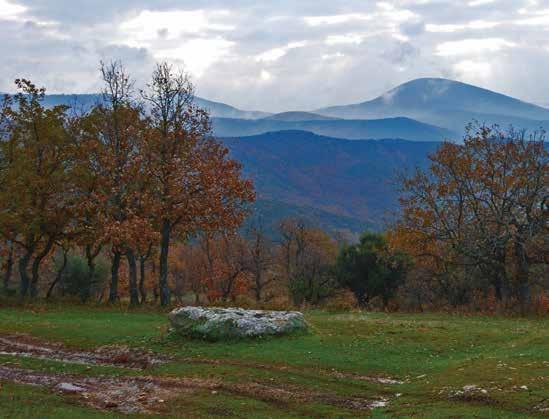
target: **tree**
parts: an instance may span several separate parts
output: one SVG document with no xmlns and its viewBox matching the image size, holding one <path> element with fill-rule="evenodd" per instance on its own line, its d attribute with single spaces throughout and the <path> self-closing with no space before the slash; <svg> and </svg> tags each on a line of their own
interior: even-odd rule
<svg viewBox="0 0 549 419">
<path fill-rule="evenodd" d="M 20 298 L 24 298 L 28 295 L 35 298 L 38 294 L 39 272 L 41 263 L 54 247 L 57 241 L 63 237 L 69 225 L 75 202 L 72 184 L 73 154 L 73 144 L 68 134 L 66 106 L 57 106 L 47 110 L 42 104 L 46 89 L 36 87 L 32 82 L 20 78 L 14 82 L 20 92 L 12 98 L 6 98 L 1 111 L 2 131 L 0 175 L 0 232 L 5 239 L 17 245 L 22 252 L 19 262 L 20 286 Z M 31 277 L 27 271 L 31 264 Z"/>
<path fill-rule="evenodd" d="M 417 259 L 430 258 L 446 266 L 460 267 L 474 274 L 467 277 L 475 279 L 479 276 L 489 278 L 498 298 L 503 299 L 506 293 L 510 293 L 518 298 L 523 312 L 527 308 L 530 298 L 530 269 L 532 263 L 543 263 L 538 247 L 548 235 L 549 167 L 549 155 L 544 143 L 544 133 L 529 134 L 511 129 L 504 131 L 498 127 L 470 126 L 463 144 L 444 143 L 434 155 L 430 156 L 431 166 L 428 172 L 417 169 L 414 175 L 402 178 L 402 196 L 403 218 L 396 230 L 417 240 L 400 240 L 409 244 L 408 249 Z"/>
<path fill-rule="evenodd" d="M 200 231 L 214 232 L 238 227 L 246 214 L 245 204 L 254 200 L 252 182 L 241 178 L 241 165 L 228 157 L 228 150 L 213 138 L 208 113 L 194 105 L 193 87 L 185 73 L 174 73 L 171 67 L 165 63 L 157 66 L 147 90 L 141 94 L 148 105 L 152 127 L 148 135 L 146 145 L 146 176 L 153 182 L 149 188 L 151 201 L 155 206 L 153 220 L 160 237 L 159 268 L 159 282 L 161 305 L 167 305 L 171 299 L 168 284 L 168 258 L 171 239 L 175 235 L 184 240 Z"/>
<path fill-rule="evenodd" d="M 139 251 L 139 265 L 140 269 L 139 284 L 140 304 L 144 304 L 147 300 L 146 279 L 146 263 L 149 258 L 153 255 L 153 241 L 147 244 L 145 242 L 145 246 L 141 245 Z"/>
<path fill-rule="evenodd" d="M 194 295 L 194 302 L 198 305 L 201 301 L 201 295 L 205 293 L 205 286 L 207 285 L 205 279 L 208 275 L 208 263 L 199 243 L 188 244 L 186 243 L 175 243 L 170 248 L 170 274 L 173 279 L 174 287 L 174 293 L 179 303 L 182 303 L 182 298 L 185 291 L 190 290 Z"/>
<path fill-rule="evenodd" d="M 135 104 L 132 95 L 133 83 L 120 62 L 101 65 L 101 73 L 105 86 L 102 102 L 93 108 L 82 120 L 80 126 L 80 191 L 83 198 L 80 208 L 81 243 L 84 247 L 88 265 L 88 273 L 90 280 L 94 274 L 94 261 L 106 244 L 111 244 L 111 279 L 109 297 L 109 302 L 114 303 L 118 298 L 119 267 L 123 256 L 127 258 L 129 271 L 130 303 L 135 306 L 139 301 L 136 252 L 145 247 L 153 240 L 154 236 L 148 213 L 152 210 L 147 200 L 147 180 L 144 166 L 143 149 L 144 138 L 148 131 L 148 121 L 144 118 L 140 107 Z"/>
<path fill-rule="evenodd" d="M 203 289 L 205 290 L 209 300 L 226 302 L 230 300 L 234 301 L 237 296 L 248 292 L 250 283 L 250 275 L 246 268 L 247 244 L 243 238 L 236 234 L 226 233 L 221 233 L 217 234 L 206 234 L 202 235 L 199 245 L 203 255 L 202 259 L 204 264 Z"/>
<path fill-rule="evenodd" d="M 368 233 L 363 233 L 358 244 L 344 246 L 338 256 L 336 267 L 337 278 L 341 286 L 349 287 L 354 294 L 359 305 L 364 307 L 374 297 L 381 297 L 385 308 L 394 295 L 399 285 L 403 282 L 406 270 L 406 260 L 403 254 L 391 254 L 388 250 L 386 241 L 382 234 Z"/>
<path fill-rule="evenodd" d="M 310 227 L 309 228 L 303 220 L 287 219 L 282 221 L 279 228 L 281 237 L 281 250 L 284 269 L 289 288 L 290 294 L 295 304 L 309 303 L 316 304 L 331 294 L 335 287 L 334 276 L 332 270 L 337 254 L 337 243 L 321 230 Z"/>
<path fill-rule="evenodd" d="M 273 244 L 263 229 L 262 224 L 252 226 L 248 235 L 247 270 L 252 274 L 253 280 L 252 290 L 253 289 L 256 302 L 260 302 L 264 297 L 264 289 L 269 286 L 275 277 L 273 276 L 268 277 L 269 270 L 274 264 Z"/>
<path fill-rule="evenodd" d="M 15 263 L 15 252 L 14 245 L 11 241 L 6 241 L 0 244 L 0 256 L 2 261 L 3 281 L 3 291 L 7 296 L 10 292 L 10 284 L 12 276 L 14 263 Z"/>
</svg>

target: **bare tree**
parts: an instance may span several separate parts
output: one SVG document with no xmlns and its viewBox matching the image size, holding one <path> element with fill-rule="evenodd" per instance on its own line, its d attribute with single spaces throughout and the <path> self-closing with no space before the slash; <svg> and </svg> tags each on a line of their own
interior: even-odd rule
<svg viewBox="0 0 549 419">
<path fill-rule="evenodd" d="M 265 232 L 261 223 L 252 226 L 248 235 L 248 257 L 247 268 L 251 273 L 253 277 L 253 283 L 252 287 L 256 301 L 259 302 L 265 297 L 264 293 L 266 288 L 272 283 L 275 278 L 273 275 L 269 275 L 269 271 L 272 267 L 274 263 L 273 244 Z"/>
</svg>

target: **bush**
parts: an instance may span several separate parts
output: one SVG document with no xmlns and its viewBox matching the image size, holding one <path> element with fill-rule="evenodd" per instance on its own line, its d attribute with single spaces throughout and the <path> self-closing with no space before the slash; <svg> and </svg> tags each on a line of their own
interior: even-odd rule
<svg viewBox="0 0 549 419">
<path fill-rule="evenodd" d="M 386 242 L 383 235 L 372 233 L 364 233 L 358 244 L 344 247 L 337 258 L 336 269 L 336 275 L 340 285 L 349 288 L 355 295 L 358 304 L 362 307 L 366 307 L 372 298 L 380 297 L 383 303 L 383 307 L 387 308 L 388 302 L 395 294 L 397 289 L 403 281 L 407 266 L 407 259 L 404 255 L 396 253 L 392 254 L 388 251 Z"/>
<path fill-rule="evenodd" d="M 92 296 L 98 293 L 107 279 L 109 271 L 109 267 L 108 263 L 105 259 L 99 258 L 96 261 L 94 274 L 90 281 L 89 274 L 89 269 L 85 258 L 77 254 L 68 255 L 66 265 L 61 276 L 61 282 L 60 286 L 62 290 L 63 294 L 80 297 L 81 301 L 86 301 Z M 56 258 L 56 266 L 58 270 L 62 268 L 62 260 Z"/>
<path fill-rule="evenodd" d="M 322 308 L 327 311 L 332 313 L 345 312 L 349 312 L 357 309 L 356 299 L 353 293 L 349 290 L 341 290 L 334 295 L 334 296 L 330 298 L 323 304 Z"/>
<path fill-rule="evenodd" d="M 289 283 L 289 292 L 295 305 L 299 306 L 306 304 L 317 305 L 333 294 L 337 288 L 337 284 L 333 275 L 330 269 L 325 269 L 317 276 L 303 274 L 301 275 L 295 275 Z"/>
</svg>

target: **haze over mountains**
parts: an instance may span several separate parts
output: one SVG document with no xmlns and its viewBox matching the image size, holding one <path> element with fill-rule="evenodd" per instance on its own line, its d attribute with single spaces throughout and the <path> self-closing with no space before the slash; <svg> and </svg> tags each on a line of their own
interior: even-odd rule
<svg viewBox="0 0 549 419">
<path fill-rule="evenodd" d="M 315 115 L 315 119 L 297 120 L 271 119 L 278 116 L 252 120 L 246 119 L 212 118 L 214 132 L 221 137 L 258 135 L 263 133 L 287 130 L 300 130 L 343 139 L 367 139 L 396 138 L 417 141 L 440 141 L 447 138 L 455 138 L 456 134 L 449 130 L 420 122 L 416 120 L 404 117 L 399 117 L 380 119 L 359 119 L 355 120 L 345 119 L 324 119 L 320 116 Z M 305 118 L 311 118 L 310 113 Z"/>
<path fill-rule="evenodd" d="M 465 125 L 475 119 L 482 123 L 506 125 L 511 123 L 526 128 L 538 128 L 547 124 L 549 117 L 549 109 L 521 101 L 502 94 L 467 84 L 446 79 L 432 78 L 425 78 L 411 81 L 403 84 L 370 101 L 351 105 L 331 107 L 317 110 L 319 114 L 349 119 L 361 119 L 384 118 L 403 116 L 415 119 L 427 123 L 437 125 L 461 133 Z"/>
<path fill-rule="evenodd" d="M 549 109 L 531 104 L 475 86 L 444 79 L 429 78 L 410 81 L 391 90 L 379 97 L 362 103 L 324 108 L 309 112 L 285 112 L 273 115 L 265 112 L 241 110 L 229 105 L 196 97 L 197 105 L 209 109 L 215 134 L 222 138 L 234 157 L 242 161 L 245 173 L 254 179 L 258 195 L 256 213 L 271 231 L 280 219 L 289 216 L 305 216 L 327 230 L 346 230 L 356 233 L 368 228 L 381 228 L 386 217 L 398 210 L 398 193 L 395 183 L 396 172 L 428 164 L 428 154 L 434 151 L 442 140 L 461 141 L 466 124 L 474 120 L 488 124 L 497 123 L 504 127 L 511 124 L 517 128 L 538 129 L 549 125 Z M 81 95 L 47 95 L 46 105 L 66 104 L 86 109 L 100 101 L 102 96 L 95 94 Z"/>
<path fill-rule="evenodd" d="M 301 111 L 284 112 L 276 114 L 252 110 L 242 110 L 226 104 L 197 97 L 195 103 L 211 112 L 215 133 L 219 136 L 247 136 L 282 130 L 302 130 L 338 138 L 363 139 L 396 138 L 423 141 L 461 140 L 466 124 L 474 120 L 488 124 L 496 123 L 502 126 L 512 124 L 517 127 L 532 129 L 549 126 L 549 110 L 502 94 L 460 82 L 437 78 L 422 78 L 405 83 L 376 98 L 361 103 L 323 108 L 311 112 Z M 46 100 L 47 105 L 64 104 L 76 105 L 86 108 L 101 101 L 100 95 L 94 94 L 76 95 L 47 95 Z"/>
</svg>

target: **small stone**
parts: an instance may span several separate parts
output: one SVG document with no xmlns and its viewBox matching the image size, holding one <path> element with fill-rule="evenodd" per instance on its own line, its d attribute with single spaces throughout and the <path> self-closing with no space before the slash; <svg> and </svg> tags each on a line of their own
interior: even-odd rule
<svg viewBox="0 0 549 419">
<path fill-rule="evenodd" d="M 61 391 L 66 392 L 73 393 L 77 393 L 85 391 L 85 388 L 72 384 L 73 383 L 62 382 L 57 385 L 56 388 Z"/>
</svg>

